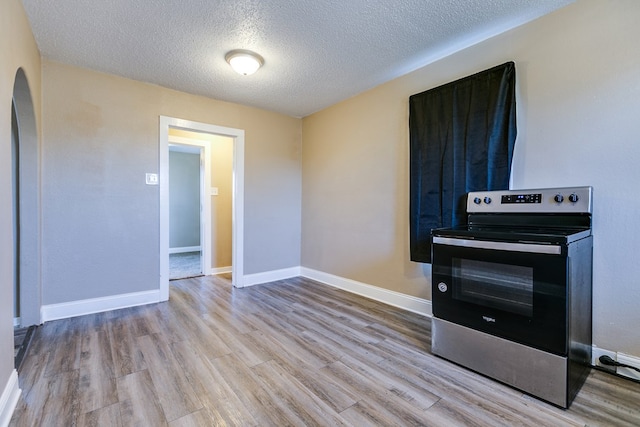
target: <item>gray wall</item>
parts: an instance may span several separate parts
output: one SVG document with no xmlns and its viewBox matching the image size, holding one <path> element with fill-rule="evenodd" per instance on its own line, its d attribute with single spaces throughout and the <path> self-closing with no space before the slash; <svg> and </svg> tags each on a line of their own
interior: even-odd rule
<svg viewBox="0 0 640 427">
<path fill-rule="evenodd" d="M 300 265 L 299 251 L 300 243 L 301 175 L 300 164 L 301 120 L 274 113 L 187 94 L 152 85 L 56 63 L 44 61 L 42 69 L 43 97 L 43 194 L 42 198 L 43 226 L 43 301 L 45 305 L 158 289 L 159 281 L 159 187 L 145 185 L 145 173 L 157 173 L 159 158 L 159 115 L 168 116 L 245 130 L 245 227 L 244 258 L 245 274 L 281 269 Z"/>
<path fill-rule="evenodd" d="M 200 224 L 200 154 L 176 151 L 170 148 L 169 157 L 169 221 L 170 225 L 169 242 L 169 248 L 179 248 L 200 246 L 200 239 L 201 235 Z"/>
</svg>

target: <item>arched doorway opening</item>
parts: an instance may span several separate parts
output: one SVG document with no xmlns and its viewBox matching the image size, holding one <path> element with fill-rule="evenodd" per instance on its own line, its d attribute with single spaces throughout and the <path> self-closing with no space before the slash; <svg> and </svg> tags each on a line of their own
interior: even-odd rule
<svg viewBox="0 0 640 427">
<path fill-rule="evenodd" d="M 40 276 L 40 178 L 38 137 L 33 103 L 27 77 L 22 69 L 17 70 L 14 82 L 12 104 L 12 161 L 13 201 L 14 259 L 14 328 L 24 328 L 40 324 L 41 291 Z"/>
</svg>

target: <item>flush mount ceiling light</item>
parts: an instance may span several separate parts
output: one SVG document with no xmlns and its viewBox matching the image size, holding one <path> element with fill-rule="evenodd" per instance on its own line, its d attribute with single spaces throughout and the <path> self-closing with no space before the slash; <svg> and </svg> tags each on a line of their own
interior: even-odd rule
<svg viewBox="0 0 640 427">
<path fill-rule="evenodd" d="M 225 56 L 225 60 L 229 63 L 233 70 L 242 75 L 250 75 L 256 72 L 264 63 L 263 57 L 253 52 L 246 50 L 238 49 L 228 52 Z"/>
</svg>

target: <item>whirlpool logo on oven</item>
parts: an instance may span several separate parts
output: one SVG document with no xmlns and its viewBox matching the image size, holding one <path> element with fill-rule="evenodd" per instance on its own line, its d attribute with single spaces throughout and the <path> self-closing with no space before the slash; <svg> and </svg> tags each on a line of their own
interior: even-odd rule
<svg viewBox="0 0 640 427">
<path fill-rule="evenodd" d="M 483 320 L 484 320 L 489 323 L 496 323 L 496 319 L 488 316 L 482 316 Z"/>
</svg>

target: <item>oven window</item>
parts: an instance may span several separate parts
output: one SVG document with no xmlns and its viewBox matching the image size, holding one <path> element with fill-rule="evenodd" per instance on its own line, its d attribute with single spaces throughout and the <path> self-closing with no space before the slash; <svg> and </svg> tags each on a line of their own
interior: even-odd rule
<svg viewBox="0 0 640 427">
<path fill-rule="evenodd" d="M 453 258 L 453 277 L 454 281 L 453 298 L 464 301 L 529 317 L 533 316 L 533 268 L 529 267 L 457 258 Z"/>
</svg>

